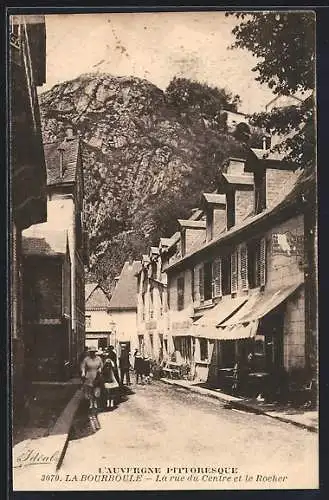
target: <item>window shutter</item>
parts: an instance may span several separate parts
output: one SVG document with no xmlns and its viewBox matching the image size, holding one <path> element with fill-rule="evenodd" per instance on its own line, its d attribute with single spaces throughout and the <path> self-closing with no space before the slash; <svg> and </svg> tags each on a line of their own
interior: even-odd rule
<svg viewBox="0 0 329 500">
<path fill-rule="evenodd" d="M 236 293 L 238 288 L 238 256 L 237 251 L 234 251 L 231 255 L 231 293 Z"/>
<path fill-rule="evenodd" d="M 266 240 L 267 239 L 263 238 L 260 240 L 260 244 L 259 265 L 259 282 L 260 286 L 265 286 L 266 280 Z"/>
<path fill-rule="evenodd" d="M 193 270 L 193 297 L 195 302 L 198 303 L 200 302 L 199 285 L 199 273 L 197 268 L 195 267 Z"/>
<path fill-rule="evenodd" d="M 245 290 L 244 291 L 248 290 L 248 256 L 247 245 L 243 244 L 240 249 L 240 271 L 242 290 Z"/>
<path fill-rule="evenodd" d="M 222 276 L 221 263 L 221 259 L 219 258 L 213 262 L 213 272 L 212 270 L 213 278 L 213 297 L 221 297 L 222 295 Z"/>
<path fill-rule="evenodd" d="M 203 265 L 199 270 L 199 287 L 200 301 L 203 302 L 204 300 L 204 272 Z"/>
</svg>

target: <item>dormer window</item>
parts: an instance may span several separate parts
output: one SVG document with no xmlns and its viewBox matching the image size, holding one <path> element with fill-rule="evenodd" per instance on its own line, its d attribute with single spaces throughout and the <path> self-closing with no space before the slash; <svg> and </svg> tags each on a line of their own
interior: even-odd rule
<svg viewBox="0 0 329 500">
<path fill-rule="evenodd" d="M 234 226 L 235 222 L 235 198 L 234 191 L 231 191 L 227 193 L 227 229 L 229 229 Z"/>
<path fill-rule="evenodd" d="M 262 211 L 266 209 L 266 173 L 265 169 L 260 170 L 254 173 L 255 191 L 255 214 L 261 213 Z"/>
</svg>

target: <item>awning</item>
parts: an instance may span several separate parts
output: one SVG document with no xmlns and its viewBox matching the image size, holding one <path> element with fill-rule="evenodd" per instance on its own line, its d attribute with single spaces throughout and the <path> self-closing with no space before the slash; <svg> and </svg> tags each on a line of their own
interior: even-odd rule
<svg viewBox="0 0 329 500">
<path fill-rule="evenodd" d="M 235 340 L 252 338 L 256 335 L 258 327 L 259 322 L 260 321 L 256 320 L 246 324 L 239 324 L 222 328 L 217 328 L 217 340 Z"/>
<path fill-rule="evenodd" d="M 245 296 L 237 298 L 231 298 L 231 296 L 225 296 L 218 304 L 210 309 L 204 310 L 203 316 L 195 321 L 194 322 L 191 329 L 192 335 L 196 337 L 213 338 L 218 338 L 218 328 L 215 326 L 223 322 L 243 306 L 248 300 Z"/>
<path fill-rule="evenodd" d="M 282 303 L 301 286 L 304 282 L 298 282 L 293 285 L 287 287 L 283 287 L 275 291 L 261 292 L 250 297 L 250 299 L 231 317 L 227 320 L 221 323 L 217 323 L 217 325 L 220 329 L 243 324 L 258 320 L 266 315 Z"/>
</svg>

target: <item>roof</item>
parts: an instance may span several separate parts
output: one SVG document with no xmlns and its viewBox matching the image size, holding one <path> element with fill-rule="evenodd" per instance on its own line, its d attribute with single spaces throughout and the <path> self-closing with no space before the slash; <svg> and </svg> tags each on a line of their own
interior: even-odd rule
<svg viewBox="0 0 329 500">
<path fill-rule="evenodd" d="M 203 193 L 202 195 L 202 199 L 204 199 L 207 203 L 212 204 L 217 204 L 226 205 L 226 197 L 224 194 L 210 193 Z"/>
<path fill-rule="evenodd" d="M 138 274 L 141 269 L 141 264 L 139 261 L 135 261 L 131 264 L 126 261 L 121 272 L 120 277 L 113 292 L 111 297 L 109 306 L 109 310 L 137 310 L 137 281 L 136 274 Z"/>
<path fill-rule="evenodd" d="M 48 224 L 46 223 L 32 226 L 22 232 L 22 251 L 24 255 L 53 256 L 64 256 L 67 252 L 68 243 L 67 230 L 56 230 L 50 229 Z"/>
<path fill-rule="evenodd" d="M 76 177 L 76 171 L 79 148 L 79 138 L 74 138 L 72 139 L 45 144 L 44 146 L 47 174 L 47 184 L 48 186 L 56 184 L 71 183 L 75 181 Z M 63 176 L 60 175 L 60 150 L 63 150 Z"/>
<path fill-rule="evenodd" d="M 150 252 L 151 254 L 155 254 L 158 255 L 159 253 L 159 248 L 157 247 L 151 246 L 150 248 Z"/>
<path fill-rule="evenodd" d="M 89 284 L 85 286 L 85 311 L 96 310 L 108 310 L 109 308 L 110 300 L 107 294 L 103 288 L 98 284 L 92 283 L 94 284 Z M 87 295 L 88 291 L 90 293 Z"/>
<path fill-rule="evenodd" d="M 189 220 L 200 220 L 200 219 L 203 215 L 203 211 L 201 209 L 197 208 L 195 209 L 193 209 L 192 212 L 191 217 L 190 215 Z"/>
<path fill-rule="evenodd" d="M 206 223 L 205 221 L 186 219 L 188 220 L 178 219 L 178 222 L 181 227 L 186 228 L 202 229 L 206 228 Z"/>
<path fill-rule="evenodd" d="M 230 174 L 222 173 L 223 178 L 230 184 L 241 185 L 253 186 L 254 185 L 254 181 L 253 176 L 246 173 L 242 175 L 234 175 Z"/>
<path fill-rule="evenodd" d="M 304 277 L 300 276 L 295 283 L 286 286 L 275 290 L 261 291 L 254 295 L 249 297 L 238 311 L 228 318 L 218 321 L 217 325 L 222 328 L 257 320 L 265 316 L 281 304 L 297 290 L 304 282 Z"/>
<path fill-rule="evenodd" d="M 160 240 L 160 246 L 162 247 L 166 247 L 170 245 L 171 244 L 171 240 L 172 239 L 168 238 L 161 237 Z"/>
<path fill-rule="evenodd" d="M 268 224 L 268 221 L 279 215 L 285 218 L 286 214 L 291 215 L 291 208 L 296 213 L 301 213 L 303 209 L 301 204 L 302 200 L 313 204 L 312 195 L 310 200 L 308 200 L 309 193 L 312 193 L 313 187 L 315 183 L 315 172 L 310 173 L 305 169 L 300 174 L 294 186 L 291 190 L 278 204 L 271 208 L 269 208 L 258 214 L 247 218 L 242 221 L 228 230 L 223 232 L 216 238 L 208 242 L 197 250 L 190 253 L 167 267 L 166 270 L 173 269 L 190 260 L 193 256 L 207 251 L 222 243 L 226 242 L 230 239 L 237 236 L 246 229 L 257 228 L 262 223 Z"/>
<path fill-rule="evenodd" d="M 85 299 L 86 301 L 94 289 L 98 286 L 98 283 L 86 283 L 85 286 Z"/>
</svg>

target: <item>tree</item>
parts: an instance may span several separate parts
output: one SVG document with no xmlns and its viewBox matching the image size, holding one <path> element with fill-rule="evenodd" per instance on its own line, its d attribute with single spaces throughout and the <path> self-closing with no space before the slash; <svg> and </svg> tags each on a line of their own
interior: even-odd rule
<svg viewBox="0 0 329 500">
<path fill-rule="evenodd" d="M 233 28 L 232 32 L 235 36 L 235 41 L 231 48 L 248 49 L 258 60 L 252 71 L 258 73 L 256 80 L 269 86 L 276 95 L 310 94 L 300 105 L 274 109 L 271 113 L 260 113 L 252 116 L 251 121 L 253 125 L 263 127 L 268 131 L 283 136 L 282 145 L 275 147 L 284 151 L 287 159 L 295 163 L 297 167 L 306 168 L 314 164 L 315 134 L 314 111 L 314 99 L 313 94 L 315 83 L 315 18 L 313 12 L 277 12 L 257 12 L 249 13 L 233 12 L 225 14 L 235 16 L 240 22 Z"/>
<path fill-rule="evenodd" d="M 168 104 L 173 107 L 181 122 L 188 125 L 194 123 L 203 119 L 206 120 L 210 127 L 223 130 L 224 125 L 221 120 L 221 110 L 237 111 L 237 108 L 240 103 L 240 97 L 232 94 L 224 89 L 209 86 L 206 84 L 184 78 L 180 78 L 174 77 L 166 89 L 166 96 Z"/>
</svg>

